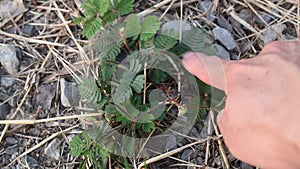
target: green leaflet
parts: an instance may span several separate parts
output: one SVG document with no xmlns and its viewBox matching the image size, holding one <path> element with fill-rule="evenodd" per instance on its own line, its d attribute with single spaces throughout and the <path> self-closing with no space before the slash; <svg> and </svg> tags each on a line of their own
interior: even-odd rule
<svg viewBox="0 0 300 169">
<path fill-rule="evenodd" d="M 144 75 L 138 75 L 131 84 L 132 89 L 133 89 L 135 92 L 140 93 L 143 88 L 144 80 Z"/>
<path fill-rule="evenodd" d="M 84 99 L 87 99 L 88 103 L 93 104 L 97 104 L 98 102 L 99 100 L 100 102 L 102 97 L 101 92 L 96 83 L 95 80 L 88 78 L 86 78 L 79 86 L 79 91 L 81 95 Z"/>
<path fill-rule="evenodd" d="M 126 20 L 126 31 L 125 29 L 126 38 L 133 38 L 133 40 L 136 40 L 138 37 L 141 31 L 141 24 L 140 20 L 137 15 L 132 14 L 128 16 Z"/>
<path fill-rule="evenodd" d="M 90 18 L 85 20 L 84 27 L 83 31 L 82 32 L 83 36 L 88 37 L 86 38 L 91 39 L 99 30 L 102 24 L 100 19 L 98 18 L 92 17 Z"/>
<path fill-rule="evenodd" d="M 161 23 L 159 20 L 159 18 L 155 16 L 147 16 L 143 21 L 141 27 L 141 34 L 140 39 L 145 41 L 150 39 L 156 34 L 160 27 Z"/>
<path fill-rule="evenodd" d="M 168 50 L 174 47 L 178 42 L 178 33 L 176 33 L 172 30 L 165 30 L 165 31 L 160 34 L 159 34 L 155 37 L 154 42 L 155 47 L 159 49 Z"/>
<path fill-rule="evenodd" d="M 113 22 L 119 16 L 125 15 L 129 13 L 133 10 L 134 5 L 134 1 L 132 0 L 114 0 L 113 5 L 111 0 L 84 0 L 82 4 L 82 7 L 84 11 L 83 14 L 85 16 L 81 16 L 75 19 L 74 22 L 76 24 L 83 23 L 83 33 L 82 33 L 86 38 L 90 39 L 100 30 L 101 26 L 105 26 L 109 23 Z"/>
<path fill-rule="evenodd" d="M 197 28 L 193 28 L 192 30 L 188 31 L 184 34 L 183 35 L 182 40 L 182 44 L 183 44 L 189 48 L 187 49 L 196 52 L 200 52 L 204 53 L 208 55 L 214 55 L 216 54 L 216 50 L 212 44 L 208 42 L 208 41 L 205 34 L 201 29 Z"/>
<path fill-rule="evenodd" d="M 114 3 L 116 7 L 118 15 L 125 15 L 131 12 L 132 12 L 132 11 L 134 7 L 134 0 L 114 0 Z"/>
</svg>

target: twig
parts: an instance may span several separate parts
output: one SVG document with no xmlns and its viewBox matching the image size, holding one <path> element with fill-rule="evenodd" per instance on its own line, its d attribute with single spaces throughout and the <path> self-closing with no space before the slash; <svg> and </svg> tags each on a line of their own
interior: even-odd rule
<svg viewBox="0 0 300 169">
<path fill-rule="evenodd" d="M 144 162 L 141 163 L 138 167 L 138 169 L 140 169 L 144 166 L 148 164 L 153 163 L 160 160 L 175 154 L 185 149 L 194 145 L 200 144 L 207 141 L 209 139 L 211 139 L 211 137 L 208 137 L 208 138 L 200 140 L 197 141 L 184 146 L 180 147 L 169 152 L 167 152 L 163 154 L 157 156 L 149 159 Z"/>
<path fill-rule="evenodd" d="M 219 139 L 220 134 L 217 126 L 215 122 L 215 119 L 214 112 L 211 108 L 209 111 L 209 113 L 211 120 L 212 123 L 216 134 L 218 136 L 217 143 L 218 141 L 218 145 L 220 152 L 220 153 L 225 164 L 225 168 L 228 169 L 230 168 L 228 160 L 225 152 L 223 148 L 223 144 L 220 138 Z"/>
<path fill-rule="evenodd" d="M 16 161 L 20 159 L 22 157 L 30 153 L 43 145 L 46 144 L 46 143 L 59 135 L 71 130 L 79 126 L 80 125 L 75 125 L 77 126 L 73 126 L 68 128 L 64 130 L 53 134 L 49 137 L 47 137 L 47 138 L 36 145 L 32 147 L 20 155 L 9 163 L 6 167 L 10 166 L 11 165 Z"/>
<path fill-rule="evenodd" d="M 19 35 L 13 34 L 8 33 L 1 30 L 0 29 L 0 34 L 13 38 L 18 40 L 27 42 L 31 43 L 42 44 L 55 46 L 66 47 L 66 45 L 58 43 L 51 42 L 42 40 L 35 39 L 24 37 Z"/>
<path fill-rule="evenodd" d="M 169 3 L 170 2 L 174 0 L 165 0 L 157 4 L 152 7 L 145 10 L 137 14 L 139 17 L 143 17 L 153 12 Z"/>
<path fill-rule="evenodd" d="M 169 5 L 168 7 L 164 12 L 159 19 L 160 20 L 163 18 L 172 6 L 176 0 L 172 0 L 172 1 Z"/>
<path fill-rule="evenodd" d="M 144 87 L 143 94 L 143 104 L 147 103 L 146 102 L 146 97 L 147 85 L 146 87 L 147 83 L 146 85 L 147 81 L 147 63 L 148 62 L 144 63 L 144 85 L 143 89 Z"/>
<path fill-rule="evenodd" d="M 91 113 L 89 114 L 77 115 L 67 116 L 57 117 L 44 119 L 34 120 L 4 120 L 0 121 L 0 124 L 7 124 L 5 125 L 14 124 L 34 124 L 46 122 L 61 120 L 72 119 L 76 118 L 93 117 L 102 115 L 99 113 Z"/>
</svg>

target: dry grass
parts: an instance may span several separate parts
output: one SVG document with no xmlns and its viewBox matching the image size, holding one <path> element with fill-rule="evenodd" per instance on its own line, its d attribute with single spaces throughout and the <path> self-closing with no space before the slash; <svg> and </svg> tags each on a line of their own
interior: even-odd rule
<svg viewBox="0 0 300 169">
<path fill-rule="evenodd" d="M 56 112 L 56 117 L 48 117 L 40 119 L 38 116 L 33 120 L 27 115 L 33 112 L 27 112 L 23 109 L 25 102 L 35 94 L 40 84 L 51 83 L 57 85 L 56 96 L 59 96 L 59 81 L 63 76 L 79 83 L 84 76 L 97 77 L 97 63 L 98 59 L 87 55 L 83 48 L 87 45 L 87 41 L 81 38 L 79 27 L 72 24 L 72 20 L 80 13 L 80 10 L 73 1 L 65 1 L 61 0 L 53 1 L 38 1 L 38 4 L 34 4 L 35 0 L 25 1 L 25 3 L 30 9 L 27 13 L 16 17 L 5 20 L 0 23 L 0 31 L 1 43 L 12 44 L 24 50 L 24 57 L 31 62 L 14 77 L 23 85 L 22 91 L 18 92 L 0 105 L 4 104 L 10 100 L 17 100 L 17 106 L 7 120 L 0 121 L 0 124 L 6 124 L 1 133 L 0 142 L 1 143 L 9 130 L 16 128 L 15 132 L 21 133 L 30 138 L 30 133 L 26 133 L 26 128 L 28 124 L 35 125 L 38 123 L 47 123 L 55 121 L 59 126 L 51 127 L 52 134 L 43 136 L 43 141 L 37 142 L 37 144 L 20 153 L 9 165 L 20 165 L 29 168 L 18 159 L 41 148 L 54 138 L 59 137 L 63 138 L 64 142 L 69 143 L 65 134 L 75 128 L 81 130 L 82 123 L 72 127 L 67 127 L 59 121 L 63 119 L 71 119 L 71 123 L 78 123 L 77 119 L 98 114 L 87 114 L 83 111 L 84 107 L 76 107 L 72 109 L 61 110 L 59 99 L 53 100 L 53 107 Z M 288 24 L 289 28 L 285 34 L 278 36 L 283 40 L 289 40 L 297 38 L 296 32 L 300 29 L 300 4 L 299 0 L 280 1 L 262 0 L 245 0 L 241 1 L 233 0 L 226 0 L 222 1 L 214 0 L 209 10 L 215 11 L 218 15 L 222 15 L 227 18 L 231 18 L 241 25 L 241 27 L 236 27 L 233 35 L 237 42 L 249 42 L 251 45 L 250 49 L 245 51 L 238 51 L 235 53 L 243 58 L 253 57 L 260 51 L 264 44 L 262 37 L 262 33 L 269 29 L 273 25 Z M 168 14 L 181 19 L 186 19 L 194 25 L 199 26 L 206 25 L 206 30 L 210 35 L 210 31 L 217 25 L 204 17 L 209 13 L 198 9 L 197 4 L 198 0 L 191 0 L 187 1 L 179 0 L 165 0 L 159 3 L 152 1 L 147 2 L 154 7 L 139 12 L 139 16 L 143 16 L 158 12 L 164 15 Z M 166 153 L 157 155 L 157 156 L 135 165 L 138 169 L 143 168 L 144 165 L 156 162 L 163 159 L 170 158 L 175 159 L 180 163 L 173 166 L 190 166 L 196 168 L 204 167 L 210 165 L 208 159 L 211 155 L 207 150 L 205 164 L 196 164 L 173 157 L 173 155 L 189 147 L 201 144 L 206 143 L 206 149 L 210 149 L 215 140 L 218 144 L 218 149 L 223 159 L 222 168 L 230 168 L 230 161 L 228 160 L 222 144 L 221 135 L 218 131 L 216 124 L 212 120 L 209 126 L 214 128 L 216 134 L 203 139 L 194 138 L 193 142 Z M 246 22 L 237 14 L 240 9 L 250 9 L 256 17 L 262 18 L 261 13 L 266 13 L 274 20 L 270 23 L 265 22 L 265 26 L 257 25 Z M 34 25 L 37 29 L 33 35 L 24 35 L 20 30 L 23 25 Z M 59 162 L 60 168 L 67 168 L 69 164 L 63 165 L 63 162 Z M 15 28 L 15 33 L 7 33 L 10 28 Z M 62 147 L 62 152 L 67 150 Z M 18 124 L 23 126 L 18 128 Z M 60 116 L 63 111 L 64 115 Z M 73 161 L 69 158 L 69 162 Z"/>
</svg>

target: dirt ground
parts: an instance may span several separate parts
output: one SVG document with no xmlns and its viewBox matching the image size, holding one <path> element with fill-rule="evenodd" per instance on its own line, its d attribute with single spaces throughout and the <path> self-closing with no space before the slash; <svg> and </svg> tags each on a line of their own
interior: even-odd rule
<svg viewBox="0 0 300 169">
<path fill-rule="evenodd" d="M 73 24 L 72 20 L 81 14 L 80 0 L 58 0 L 54 1 L 38 0 L 1 0 L 0 6 L 0 54 L 12 55 L 8 62 L 13 65 L 1 63 L 0 68 L 0 128 L 1 132 L 0 141 L 0 168 L 9 168 L 13 169 L 22 168 L 78 168 L 81 159 L 72 157 L 69 152 L 69 142 L 74 135 L 81 133 L 86 122 L 83 116 L 95 116 L 95 113 L 87 113 L 91 110 L 81 104 L 76 86 L 84 77 L 96 77 L 97 58 L 92 58 L 86 54 L 85 49 L 89 41 L 81 35 L 82 26 Z M 219 57 L 234 60 L 244 59 L 255 57 L 266 43 L 276 40 L 292 40 L 296 39 L 300 24 L 300 5 L 298 0 L 244 0 L 240 1 L 234 0 L 188 0 L 184 1 L 174 0 L 135 0 L 136 7 L 135 12 L 141 15 L 152 14 L 159 16 L 164 15 L 169 19 L 180 19 L 182 5 L 182 19 L 194 26 L 203 28 L 213 43 L 218 45 L 222 52 Z M 153 163 L 149 164 L 148 168 L 256 168 L 240 161 L 232 156 L 225 147 L 218 132 L 210 133 L 209 129 L 214 127 L 208 116 L 193 127 L 189 135 L 177 148 L 178 152 L 161 157 Z M 230 34 L 224 39 L 219 39 L 214 32 L 214 28 L 220 28 Z M 124 166 L 117 161 L 110 159 L 106 162 L 110 168 L 123 168 Z M 183 146 L 197 142 L 197 144 L 184 148 Z M 73 99 L 67 99 L 66 92 L 71 95 Z M 4 9 L 11 10 L 10 14 L 4 13 Z M 234 44 L 232 48 L 227 46 Z"/>
</svg>

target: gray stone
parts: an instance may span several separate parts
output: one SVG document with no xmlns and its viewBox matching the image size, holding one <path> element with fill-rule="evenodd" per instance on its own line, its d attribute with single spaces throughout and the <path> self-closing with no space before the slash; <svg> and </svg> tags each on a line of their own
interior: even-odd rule
<svg viewBox="0 0 300 169">
<path fill-rule="evenodd" d="M 230 32 L 225 29 L 218 27 L 217 27 L 213 29 L 212 32 L 216 40 L 217 40 L 221 43 L 230 51 L 231 51 L 236 48 L 237 48 L 237 44 L 233 37 L 232 36 Z"/>
<path fill-rule="evenodd" d="M 56 138 L 52 140 L 45 149 L 44 152 L 45 154 L 51 158 L 56 160 L 60 160 L 60 150 L 59 141 L 60 143 L 59 139 Z"/>
<path fill-rule="evenodd" d="M 282 34 L 282 33 L 286 28 L 287 26 L 284 24 L 281 24 L 277 25 L 273 25 L 268 29 L 264 32 L 262 33 L 263 39 L 265 44 L 272 41 L 276 40 L 279 36 L 278 35 Z"/>
<path fill-rule="evenodd" d="M 230 60 L 231 58 L 230 59 L 230 54 L 223 46 L 216 44 L 214 44 L 215 47 L 217 51 L 217 56 L 218 56 L 223 59 Z"/>
<path fill-rule="evenodd" d="M 14 84 L 15 80 L 13 77 L 1 77 L 0 82 L 2 83 L 0 83 L 2 87 L 6 88 L 10 87 Z"/>
<path fill-rule="evenodd" d="M 190 159 L 193 153 L 193 150 L 189 149 L 185 149 L 182 154 L 181 157 L 182 160 L 190 160 L 189 157 Z"/>
<path fill-rule="evenodd" d="M 3 66 L 9 74 L 14 75 L 18 72 L 19 61 L 17 57 L 16 50 L 14 46 L 6 45 L 0 45 L 0 61 Z"/>
<path fill-rule="evenodd" d="M 265 26 L 265 22 L 268 23 L 271 21 L 271 17 L 267 14 L 263 12 L 261 15 L 261 16 L 264 21 L 263 21 L 257 16 L 254 17 L 254 21 L 259 24 Z"/>
<path fill-rule="evenodd" d="M 216 18 L 214 15 L 214 10 L 213 12 L 211 8 L 210 8 L 212 4 L 212 1 L 210 0 L 202 0 L 204 1 L 200 1 L 199 5 L 199 9 L 205 12 L 208 12 L 206 11 L 210 10 L 207 16 L 207 20 L 208 19 L 213 22 Z"/>
<path fill-rule="evenodd" d="M 14 145 L 18 143 L 18 140 L 16 138 L 12 137 L 6 137 L 5 140 L 7 143 Z"/>
<path fill-rule="evenodd" d="M 166 141 L 165 150 L 168 151 L 172 150 L 176 148 L 177 148 L 177 140 L 175 136 L 173 135 L 169 135 L 166 139 Z"/>
<path fill-rule="evenodd" d="M 14 0 L 3 0 L 1 1 L 0 2 L 0 20 L 3 19 L 9 19 L 9 15 L 10 13 L 11 17 L 14 17 L 26 11 L 27 10 L 24 5 L 23 2 L 24 1 Z"/>
<path fill-rule="evenodd" d="M 30 166 L 37 165 L 38 163 L 38 161 L 33 157 L 29 155 L 25 155 L 27 156 L 24 158 L 21 159 L 22 163 L 24 164 L 28 164 Z M 26 161 L 25 160 L 26 157 Z"/>
<path fill-rule="evenodd" d="M 66 107 L 70 107 L 76 105 L 78 105 L 79 101 L 79 92 L 76 83 L 68 82 L 63 78 L 61 80 L 60 78 L 61 94 L 61 101 L 62 105 Z"/>
<path fill-rule="evenodd" d="M 35 27 L 34 25 L 26 25 L 24 26 L 23 26 L 21 30 L 22 30 L 23 33 L 29 35 L 34 31 Z"/>
<path fill-rule="evenodd" d="M 166 23 L 162 25 L 162 29 L 161 30 L 163 31 L 168 30 L 172 30 L 172 28 L 175 32 L 179 32 L 180 30 L 180 20 L 175 20 L 167 22 Z M 191 25 L 187 22 L 186 21 L 182 21 L 182 29 L 183 33 L 185 31 L 191 30 Z"/>
<path fill-rule="evenodd" d="M 14 146 L 10 146 L 5 149 L 5 154 L 12 156 L 12 155 L 17 154 L 18 156 L 18 146 L 16 145 L 12 145 Z"/>
<path fill-rule="evenodd" d="M 236 14 L 242 19 L 248 23 L 250 23 L 251 22 L 253 18 L 253 14 L 251 10 L 249 9 L 243 9 L 238 13 Z"/>
<path fill-rule="evenodd" d="M 51 105 L 51 103 L 55 95 L 55 87 L 53 85 L 49 84 L 42 84 L 38 89 L 38 93 L 35 95 L 34 100 L 34 107 L 36 108 L 40 106 L 44 109 L 50 109 Z"/>
<path fill-rule="evenodd" d="M 229 31 L 230 32 L 234 31 L 233 30 L 233 29 L 230 23 L 221 15 L 222 16 L 219 16 L 217 21 L 219 26 L 222 28 L 223 28 Z"/>
<path fill-rule="evenodd" d="M 240 58 L 240 56 L 235 54 L 232 54 L 231 56 L 231 60 L 239 60 Z"/>
</svg>

